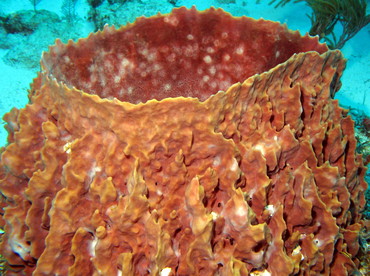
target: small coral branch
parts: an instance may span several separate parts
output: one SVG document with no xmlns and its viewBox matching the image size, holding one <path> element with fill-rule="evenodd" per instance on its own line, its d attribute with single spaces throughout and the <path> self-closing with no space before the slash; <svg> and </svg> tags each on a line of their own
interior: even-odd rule
<svg viewBox="0 0 370 276">
<path fill-rule="evenodd" d="M 76 14 L 75 8 L 77 1 L 78 0 L 64 0 L 61 7 L 63 15 L 65 16 L 66 21 L 70 24 L 72 24 L 76 18 L 77 15 Z"/>
<path fill-rule="evenodd" d="M 305 2 L 312 10 L 312 14 L 308 15 L 311 21 L 310 35 L 319 35 L 320 39 L 326 42 L 331 49 L 341 49 L 347 41 L 357 34 L 363 27 L 370 23 L 370 15 L 366 15 L 366 0 L 295 0 L 294 3 Z M 272 0 L 269 4 L 277 3 L 275 7 L 283 6 L 292 1 L 290 0 Z M 338 22 L 342 28 L 342 32 L 338 39 L 335 33 L 334 29 Z"/>
<path fill-rule="evenodd" d="M 354 36 L 365 26 L 370 23 L 370 15 L 366 15 L 366 7 L 367 5 L 365 0 L 353 0 L 341 1 L 337 0 L 340 4 L 338 16 L 338 19 L 343 28 L 343 32 L 338 41 L 338 42 L 334 41 L 337 46 L 336 48 L 340 49 L 344 46 L 345 42 Z"/>
<path fill-rule="evenodd" d="M 43 0 L 29 0 L 33 6 L 35 13 L 37 11 L 36 8 L 36 6 Z"/>
</svg>

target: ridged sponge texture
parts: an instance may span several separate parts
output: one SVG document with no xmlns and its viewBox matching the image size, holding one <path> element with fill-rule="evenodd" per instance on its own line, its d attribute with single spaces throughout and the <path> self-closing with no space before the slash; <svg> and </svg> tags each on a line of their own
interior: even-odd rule
<svg viewBox="0 0 370 276">
<path fill-rule="evenodd" d="M 9 144 L 1 154 L 0 171 L 4 230 L 0 250 L 9 262 L 9 272 L 42 275 L 245 275 L 261 272 L 277 275 L 344 275 L 357 268 L 358 234 L 362 224 L 360 212 L 364 206 L 365 170 L 361 158 L 355 151 L 354 123 L 330 96 L 339 88 L 345 61 L 339 51 L 330 51 L 316 39 L 291 32 L 277 23 L 246 18 L 234 18 L 221 10 L 212 9 L 202 12 L 180 8 L 170 14 L 138 19 L 135 23 L 117 30 L 109 27 L 84 39 L 64 45 L 58 41 L 43 57 L 41 73 L 34 81 L 29 92 L 30 102 L 24 109 L 11 111 L 5 118 L 8 122 Z"/>
</svg>

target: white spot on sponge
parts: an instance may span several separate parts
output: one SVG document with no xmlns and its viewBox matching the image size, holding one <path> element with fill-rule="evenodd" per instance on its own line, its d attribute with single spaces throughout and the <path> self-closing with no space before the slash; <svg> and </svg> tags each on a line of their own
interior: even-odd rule
<svg viewBox="0 0 370 276">
<path fill-rule="evenodd" d="M 212 62 L 212 58 L 208 55 L 206 55 L 203 59 L 205 63 L 210 64 Z"/>
<path fill-rule="evenodd" d="M 165 267 L 167 268 L 162 269 L 160 273 L 160 276 L 166 276 L 170 275 L 172 269 L 169 267 Z"/>
</svg>

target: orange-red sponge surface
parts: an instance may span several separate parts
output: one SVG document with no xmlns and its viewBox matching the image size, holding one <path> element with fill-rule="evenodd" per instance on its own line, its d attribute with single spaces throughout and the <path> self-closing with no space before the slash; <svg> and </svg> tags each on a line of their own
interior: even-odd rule
<svg viewBox="0 0 370 276">
<path fill-rule="evenodd" d="M 273 275 L 345 275 L 357 267 L 358 233 L 362 223 L 360 212 L 364 205 L 365 173 L 361 158 L 356 154 L 353 122 L 330 96 L 338 90 L 345 61 L 339 51 L 330 51 L 315 38 L 299 35 L 274 22 L 233 17 L 221 10 L 212 9 L 202 12 L 180 8 L 170 14 L 138 19 L 135 23 L 117 30 L 109 27 L 84 39 L 64 45 L 58 40 L 42 58 L 42 71 L 32 84 L 29 96 L 30 102 L 24 109 L 11 111 L 5 118 L 8 122 L 9 144 L 1 154 L 0 172 L 3 214 L 1 222 L 5 230 L 0 247 L 10 266 L 7 272 L 40 275 L 245 275 L 261 272 Z"/>
</svg>

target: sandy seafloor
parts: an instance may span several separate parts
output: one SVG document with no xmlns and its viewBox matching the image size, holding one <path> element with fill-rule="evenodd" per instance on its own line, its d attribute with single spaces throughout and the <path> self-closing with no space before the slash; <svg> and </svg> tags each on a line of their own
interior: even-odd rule
<svg viewBox="0 0 370 276">
<path fill-rule="evenodd" d="M 344 56 L 348 59 L 347 66 L 342 78 L 342 89 L 337 93 L 335 98 L 340 101 L 341 106 L 355 108 L 361 113 L 363 112 L 370 117 L 370 26 L 368 25 L 359 32 L 355 37 L 348 41 L 342 49 Z M 312 11 L 303 3 L 290 3 L 281 8 L 275 8 L 267 3 L 271 0 L 261 0 L 259 4 L 254 0 L 238 1 L 234 4 L 219 4 L 226 1 L 215 0 L 203 1 L 183 1 L 179 0 L 176 5 L 184 5 L 188 7 L 195 5 L 198 9 L 203 10 L 211 6 L 221 7 L 236 16 L 246 15 L 255 18 L 262 18 L 270 20 L 279 21 L 287 24 L 289 29 L 298 30 L 303 34 L 307 33 L 311 25 L 309 19 L 306 15 Z M 10 49 L 0 49 L 0 114 L 1 116 L 7 112 L 13 107 L 22 108 L 28 101 L 27 94 L 27 90 L 38 69 L 25 69 L 18 66 L 10 66 L 4 62 L 3 58 Z M 7 14 L 18 10 L 29 9 L 33 9 L 30 0 L 0 0 L 0 13 Z M 80 24 L 78 28 L 85 28 L 84 33 L 88 34 L 93 28 L 92 24 L 87 21 L 87 14 L 89 7 L 86 0 L 77 0 L 76 11 L 78 15 Z M 158 9 L 159 6 L 153 5 L 157 1 L 139 0 L 130 0 L 129 2 L 151 3 L 143 13 L 147 16 L 153 15 L 159 12 L 166 13 L 174 7 L 168 1 L 168 6 L 162 6 L 167 1 L 159 1 L 161 9 Z M 62 2 L 67 0 L 42 0 L 37 7 L 39 9 L 46 9 L 58 13 L 62 18 L 61 8 Z M 0 132 L 0 146 L 6 145 L 6 140 L 7 134 L 3 126 L 5 121 L 1 121 Z M 127 9 L 127 13 L 137 13 L 138 11 Z M 45 51 L 49 43 L 45 43 Z M 24 49 L 26 54 L 29 49 Z M 39 54 L 41 58 L 41 49 Z"/>
</svg>

